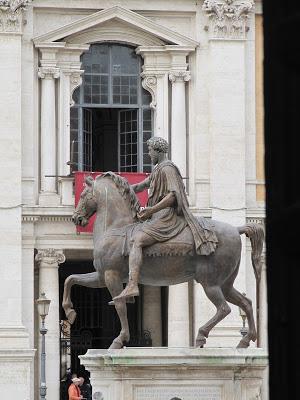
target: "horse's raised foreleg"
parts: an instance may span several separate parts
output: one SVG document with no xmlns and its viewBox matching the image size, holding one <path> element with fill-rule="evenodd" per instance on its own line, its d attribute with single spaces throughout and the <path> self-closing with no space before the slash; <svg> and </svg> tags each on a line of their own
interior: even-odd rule
<svg viewBox="0 0 300 400">
<path fill-rule="evenodd" d="M 212 286 L 210 287 L 203 287 L 206 294 L 209 299 L 215 306 L 217 310 L 215 315 L 206 324 L 199 328 L 198 333 L 196 340 L 196 346 L 202 347 L 206 343 L 206 339 L 208 336 L 212 328 L 228 315 L 232 311 L 228 305 L 221 289 L 219 286 Z"/>
<path fill-rule="evenodd" d="M 254 343 L 257 338 L 255 323 L 253 313 L 253 309 L 251 300 L 246 297 L 237 290 L 233 286 L 228 289 L 223 291 L 226 299 L 231 303 L 240 307 L 246 314 L 247 319 L 248 323 L 248 331 L 246 335 L 242 338 L 237 347 L 238 348 L 246 348 L 249 346 L 251 339 Z"/>
<path fill-rule="evenodd" d="M 71 289 L 73 285 L 77 285 L 87 287 L 94 288 L 98 288 L 105 287 L 105 282 L 100 282 L 98 272 L 92 272 L 94 273 L 81 274 L 77 274 L 71 275 L 67 277 L 64 283 L 64 287 L 63 298 L 62 306 L 65 312 L 67 318 L 70 324 L 74 323 L 76 316 L 76 312 L 73 308 L 73 305 L 71 299 Z"/>
<path fill-rule="evenodd" d="M 109 348 L 112 349 L 118 349 L 123 348 L 124 342 L 128 342 L 130 338 L 130 334 L 128 322 L 127 315 L 126 299 L 122 299 L 118 300 L 115 300 L 114 303 L 121 325 L 121 330 L 119 336 L 115 338 Z M 112 297 L 113 298 L 117 296 L 122 292 L 123 288 L 122 280 L 121 280 L 119 272 L 111 270 L 105 270 L 105 282 L 108 289 Z"/>
</svg>

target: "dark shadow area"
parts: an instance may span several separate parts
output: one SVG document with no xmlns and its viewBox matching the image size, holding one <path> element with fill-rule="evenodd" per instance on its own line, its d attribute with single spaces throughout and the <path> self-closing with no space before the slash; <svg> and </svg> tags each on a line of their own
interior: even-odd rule
<svg viewBox="0 0 300 400">
<path fill-rule="evenodd" d="M 300 276 L 300 251 L 298 229 L 300 225 L 299 142 L 299 126 L 300 66 L 299 56 L 300 44 L 299 36 L 300 16 L 300 2 L 269 0 L 263 2 L 264 20 L 264 57 L 265 129 L 266 206 L 267 281 L 268 289 L 268 313 L 269 321 L 268 326 L 270 369 L 270 399 L 299 399 L 299 384 L 300 374 L 299 359 L 300 351 L 299 347 L 297 323 L 300 301 L 298 296 Z"/>
</svg>

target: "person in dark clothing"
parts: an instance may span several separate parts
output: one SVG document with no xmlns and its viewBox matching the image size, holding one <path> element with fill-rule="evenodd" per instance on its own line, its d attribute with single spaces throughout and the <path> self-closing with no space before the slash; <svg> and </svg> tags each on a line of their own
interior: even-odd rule
<svg viewBox="0 0 300 400">
<path fill-rule="evenodd" d="M 80 385 L 79 383 L 81 394 L 83 397 L 83 399 L 90 400 L 92 400 L 92 389 L 91 385 L 88 380 L 85 380 L 85 378 L 81 376 L 79 377 L 80 381 Z"/>
</svg>

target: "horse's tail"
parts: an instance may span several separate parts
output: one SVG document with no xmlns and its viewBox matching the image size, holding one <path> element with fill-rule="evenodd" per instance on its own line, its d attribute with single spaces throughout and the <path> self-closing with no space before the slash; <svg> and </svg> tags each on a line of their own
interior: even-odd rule
<svg viewBox="0 0 300 400">
<path fill-rule="evenodd" d="M 262 224 L 250 223 L 245 225 L 238 228 L 239 234 L 245 234 L 250 240 L 252 249 L 251 256 L 254 273 L 257 281 L 260 281 L 262 268 L 261 257 L 262 252 L 263 248 L 264 236 L 265 238 L 264 229 Z"/>
</svg>

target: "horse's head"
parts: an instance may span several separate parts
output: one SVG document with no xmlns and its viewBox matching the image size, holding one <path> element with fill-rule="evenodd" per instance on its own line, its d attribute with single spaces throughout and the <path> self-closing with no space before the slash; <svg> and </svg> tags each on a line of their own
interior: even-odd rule
<svg viewBox="0 0 300 400">
<path fill-rule="evenodd" d="M 96 199 L 93 192 L 93 188 L 94 182 L 92 177 L 88 175 L 85 179 L 86 188 L 81 193 L 79 202 L 74 213 L 73 212 L 72 221 L 76 224 L 74 225 L 86 226 L 91 216 L 96 212 L 97 208 L 97 204 Z"/>
</svg>

